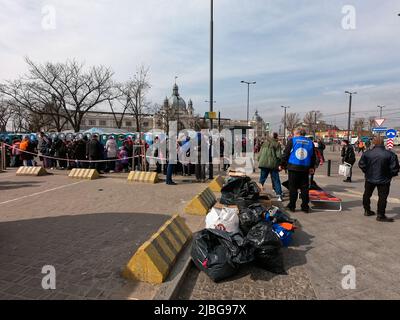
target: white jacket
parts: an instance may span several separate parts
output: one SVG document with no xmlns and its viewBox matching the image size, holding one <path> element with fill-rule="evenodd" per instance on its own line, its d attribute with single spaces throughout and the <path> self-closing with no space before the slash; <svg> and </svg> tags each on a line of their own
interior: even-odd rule
<svg viewBox="0 0 400 320">
<path fill-rule="evenodd" d="M 116 158 L 117 156 L 117 145 L 115 139 L 111 139 L 107 140 L 105 148 L 107 153 L 107 157 L 110 158 Z"/>
</svg>

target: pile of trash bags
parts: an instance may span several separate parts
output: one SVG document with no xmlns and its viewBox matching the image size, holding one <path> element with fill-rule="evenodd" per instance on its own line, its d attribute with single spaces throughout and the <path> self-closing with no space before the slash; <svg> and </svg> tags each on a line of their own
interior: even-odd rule
<svg viewBox="0 0 400 320">
<path fill-rule="evenodd" d="M 253 263 L 266 270 L 278 274 L 286 274 L 284 267 L 283 257 L 281 249 L 290 245 L 297 223 L 289 214 L 276 207 L 267 208 L 256 202 L 257 189 L 254 189 L 250 179 L 235 179 L 236 188 L 232 188 L 229 182 L 223 188 L 221 200 L 229 201 L 229 206 L 217 209 L 214 206 L 206 218 L 206 228 L 195 235 L 191 250 L 191 257 L 197 268 L 206 273 L 213 281 L 217 282 L 233 276 L 238 272 L 240 266 Z M 253 196 L 255 200 L 250 200 Z"/>
<path fill-rule="evenodd" d="M 241 177 L 230 177 L 224 185 L 221 191 L 222 195 L 220 201 L 221 204 L 228 205 L 233 205 L 246 202 L 249 203 L 256 201 L 259 197 L 260 193 L 260 190 L 256 183 L 252 181 L 250 177 L 245 176 Z"/>
</svg>

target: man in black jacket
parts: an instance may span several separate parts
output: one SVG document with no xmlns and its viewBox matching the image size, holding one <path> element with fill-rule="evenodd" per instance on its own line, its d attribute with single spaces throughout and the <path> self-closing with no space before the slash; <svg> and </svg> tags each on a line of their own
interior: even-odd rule
<svg viewBox="0 0 400 320">
<path fill-rule="evenodd" d="M 99 138 L 97 134 L 93 135 L 92 140 L 88 142 L 87 147 L 87 155 L 89 160 L 94 161 L 102 160 L 103 148 L 102 144 L 98 141 Z M 100 174 L 101 172 L 101 166 L 99 162 L 90 162 L 90 169 L 96 169 Z"/>
<path fill-rule="evenodd" d="M 365 216 L 374 216 L 375 212 L 371 211 L 371 203 L 370 199 L 377 186 L 379 199 L 378 202 L 378 214 L 377 221 L 386 222 L 394 222 L 393 219 L 386 217 L 385 213 L 386 209 L 387 201 L 390 191 L 390 186 L 392 178 L 399 175 L 399 163 L 397 155 L 394 153 L 385 149 L 384 145 L 384 141 L 382 137 L 376 137 L 374 140 L 374 148 L 371 150 L 364 153 L 359 163 L 359 167 L 365 174 L 365 190 L 363 198 L 363 204 L 365 211 Z"/>
<path fill-rule="evenodd" d="M 284 152 L 279 170 L 286 169 L 288 170 L 290 201 L 289 205 L 287 207 L 291 212 L 295 211 L 298 194 L 299 188 L 301 192 L 302 203 L 301 207 L 303 212 L 309 213 L 309 174 L 314 174 L 316 158 L 313 142 L 309 139 L 305 138 L 306 131 L 303 129 L 297 129 L 293 138 L 289 140 Z"/>
<path fill-rule="evenodd" d="M 349 183 L 353 182 L 352 181 L 352 168 L 356 161 L 356 158 L 354 148 L 349 142 L 349 140 L 343 140 L 342 146 L 343 146 L 342 150 L 341 151 L 342 163 L 347 163 L 351 165 L 350 172 L 350 174 L 344 182 Z"/>
</svg>

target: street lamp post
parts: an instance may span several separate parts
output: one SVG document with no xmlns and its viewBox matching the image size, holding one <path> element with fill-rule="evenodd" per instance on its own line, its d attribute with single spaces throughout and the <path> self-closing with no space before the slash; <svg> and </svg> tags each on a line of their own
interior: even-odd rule
<svg viewBox="0 0 400 320">
<path fill-rule="evenodd" d="M 285 145 L 286 143 L 286 137 L 287 121 L 287 109 L 291 107 L 289 106 L 281 106 L 281 108 L 284 108 L 284 141 L 283 139 L 284 143 Z"/>
<path fill-rule="evenodd" d="M 352 102 L 352 96 L 356 94 L 357 94 L 357 92 L 353 92 L 345 91 L 345 94 L 349 94 L 349 106 L 348 123 L 348 133 L 347 138 L 350 143 L 350 138 L 351 122 L 351 118 Z"/>
<path fill-rule="evenodd" d="M 248 89 L 247 92 L 247 123 L 249 126 L 249 99 L 250 89 L 250 85 L 254 85 L 256 84 L 255 80 L 254 82 L 241 81 L 241 83 L 247 84 Z"/>
<path fill-rule="evenodd" d="M 382 119 L 383 115 L 383 108 L 385 108 L 385 106 L 377 106 L 377 108 L 380 108 L 380 119 Z"/>
<path fill-rule="evenodd" d="M 213 93 L 213 57 L 214 35 L 214 17 L 213 19 L 214 13 L 214 2 L 215 1 L 211 0 L 210 5 L 210 97 L 209 101 L 210 105 L 210 112 L 213 112 L 213 104 L 214 100 Z M 212 139 L 210 139 L 209 161 L 209 180 L 213 179 L 213 173 L 212 152 Z M 213 119 L 210 119 L 210 130 L 213 130 Z"/>
</svg>

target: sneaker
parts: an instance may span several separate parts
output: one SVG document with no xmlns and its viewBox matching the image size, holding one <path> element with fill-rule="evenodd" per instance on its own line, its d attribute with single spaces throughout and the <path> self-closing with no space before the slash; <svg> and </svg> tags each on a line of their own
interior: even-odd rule
<svg viewBox="0 0 400 320">
<path fill-rule="evenodd" d="M 289 206 L 285 207 L 286 209 L 293 213 L 295 212 L 295 208 L 293 208 Z"/>
<path fill-rule="evenodd" d="M 279 202 L 283 202 L 282 196 L 277 196 L 277 201 Z"/>
<path fill-rule="evenodd" d="M 365 210 L 364 216 L 368 217 L 373 216 L 377 215 L 376 214 L 376 213 L 370 210 Z"/>
<path fill-rule="evenodd" d="M 165 184 L 170 185 L 177 185 L 177 183 L 173 182 L 168 182 Z"/>
<path fill-rule="evenodd" d="M 394 221 L 394 219 L 386 217 L 387 216 L 379 216 L 375 219 L 379 222 L 386 222 L 393 223 Z"/>
<path fill-rule="evenodd" d="M 301 211 L 308 214 L 309 212 L 310 214 L 310 208 L 309 207 L 305 207 L 301 209 Z"/>
</svg>

